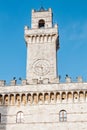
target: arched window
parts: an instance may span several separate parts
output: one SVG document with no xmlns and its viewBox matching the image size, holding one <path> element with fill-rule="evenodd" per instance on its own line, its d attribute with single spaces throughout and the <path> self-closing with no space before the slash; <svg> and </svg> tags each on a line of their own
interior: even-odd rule
<svg viewBox="0 0 87 130">
<path fill-rule="evenodd" d="M 44 28 L 45 26 L 45 21 L 42 19 L 40 20 L 39 21 L 38 27 L 40 28 Z"/>
<path fill-rule="evenodd" d="M 24 116 L 23 112 L 18 112 L 16 116 L 16 123 L 23 123 L 24 121 Z"/>
<path fill-rule="evenodd" d="M 59 114 L 59 120 L 60 122 L 64 122 L 67 121 L 67 112 L 65 110 L 61 110 Z"/>
</svg>

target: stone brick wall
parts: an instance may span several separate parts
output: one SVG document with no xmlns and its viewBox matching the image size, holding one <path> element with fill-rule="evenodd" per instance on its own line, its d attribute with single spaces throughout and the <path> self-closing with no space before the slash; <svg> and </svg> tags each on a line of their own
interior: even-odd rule
<svg viewBox="0 0 87 130">
<path fill-rule="evenodd" d="M 32 85 L 12 86 L 8 86 L 0 87 L 0 95 L 4 96 L 3 97 L 2 99 L 5 100 L 5 96 L 7 96 L 8 94 L 9 103 L 7 104 L 6 105 L 4 100 L 2 104 L 0 104 L 1 122 L 0 128 L 1 127 L 5 129 L 3 130 L 11 130 L 11 129 L 15 130 L 19 129 L 23 130 L 25 128 L 26 130 L 33 129 L 31 130 L 44 129 L 49 130 L 50 128 L 53 129 L 55 128 L 55 130 L 59 129 L 61 130 L 65 129 L 66 130 L 77 130 L 78 126 L 79 128 L 79 130 L 86 130 L 87 128 L 87 103 L 87 83 L 63 83 L 59 84 L 40 84 Z M 60 121 L 60 111 L 63 111 L 61 110 L 66 111 L 66 120 L 62 121 Z M 19 112 L 23 112 L 23 118 L 22 122 L 18 123 L 17 120 L 17 113 Z M 11 104 L 10 100 L 12 99 L 9 97 L 13 94 L 15 103 L 13 104 Z M 28 94 L 31 94 L 32 100 L 32 102 L 28 103 L 28 97 L 27 99 Z M 20 100 L 20 104 L 17 104 L 17 95 L 18 95 Z M 42 92 L 43 98 L 39 96 Z M 24 100 L 24 102 L 26 98 L 26 102 L 23 103 L 22 101 Z M 46 95 L 47 93 L 48 95 L 48 96 Z M 59 93 L 60 95 L 60 96 L 58 95 Z M 25 98 L 22 97 L 25 96 Z M 42 98 L 42 103 L 41 101 Z M 35 101 L 36 103 L 33 102 Z M 36 93 L 36 97 L 35 95 Z"/>
<path fill-rule="evenodd" d="M 4 108 L 5 110 L 6 108 L 4 107 L 3 106 L 2 115 L 2 121 L 1 126 L 4 126 L 6 122 L 6 130 L 11 130 L 11 129 L 15 130 L 19 129 L 23 130 L 25 127 L 25 130 L 33 129 L 31 130 L 44 129 L 49 130 L 50 128 L 53 129 L 55 128 L 55 130 L 59 129 L 61 130 L 65 129 L 65 130 L 69 129 L 70 130 L 77 130 L 78 126 L 79 128 L 79 130 L 86 130 L 87 128 L 87 112 L 86 107 L 87 109 L 87 103 L 65 103 L 61 104 L 53 104 L 47 105 L 49 104 L 43 105 L 39 105 L 41 104 L 36 105 L 18 106 L 11 106 L 7 108 L 7 111 L 5 114 Z M 59 117 L 59 112 L 62 110 L 66 110 L 67 114 L 67 118 L 66 121 L 62 122 L 60 122 Z M 24 115 L 22 123 L 17 123 L 16 120 L 17 112 L 22 111 Z M 1 106 L 0 109 L 1 111 Z"/>
</svg>

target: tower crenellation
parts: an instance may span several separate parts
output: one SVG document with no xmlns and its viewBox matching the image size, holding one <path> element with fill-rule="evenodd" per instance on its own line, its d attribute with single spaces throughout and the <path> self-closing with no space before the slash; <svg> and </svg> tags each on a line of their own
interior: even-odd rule
<svg viewBox="0 0 87 130">
<path fill-rule="evenodd" d="M 61 81 L 60 78 L 60 76 L 56 77 L 58 78 L 51 80 L 53 79 L 50 80 L 49 78 L 39 79 L 32 79 L 32 82 L 27 82 L 27 79 L 21 79 L 21 83 L 19 85 L 18 81 L 19 83 L 19 78 L 18 80 L 16 79 L 11 80 L 9 84 L 7 84 L 6 80 L 0 80 L 0 87 L 5 87 L 14 86 L 27 85 L 40 84 L 66 84 L 70 83 L 74 84 L 81 83 L 87 83 L 87 81 L 84 81 L 82 76 L 80 76 L 76 77 L 76 80 L 72 80 L 72 78 L 68 76 L 65 76 L 65 81 Z"/>
</svg>

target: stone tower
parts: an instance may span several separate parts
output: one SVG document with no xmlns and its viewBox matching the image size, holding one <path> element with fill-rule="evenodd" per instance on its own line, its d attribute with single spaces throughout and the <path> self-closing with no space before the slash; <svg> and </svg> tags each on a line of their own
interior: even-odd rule
<svg viewBox="0 0 87 130">
<path fill-rule="evenodd" d="M 40 81 L 45 80 L 53 81 L 54 79 L 54 83 L 57 76 L 57 59 L 56 61 L 57 49 L 59 48 L 58 31 L 58 26 L 56 25 L 53 26 L 53 16 L 51 8 L 50 8 L 47 10 L 46 10 L 43 8 L 42 8 L 38 11 L 32 10 L 32 14 L 31 29 L 29 29 L 26 25 L 25 30 L 25 39 L 27 47 L 27 61 L 26 78 L 29 83 L 32 82 L 34 82 L 36 80 Z"/>
</svg>

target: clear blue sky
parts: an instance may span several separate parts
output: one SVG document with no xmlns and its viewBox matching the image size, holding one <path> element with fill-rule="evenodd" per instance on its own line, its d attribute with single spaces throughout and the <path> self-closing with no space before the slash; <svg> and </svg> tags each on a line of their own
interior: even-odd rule
<svg viewBox="0 0 87 130">
<path fill-rule="evenodd" d="M 61 74 L 62 79 L 64 79 L 66 74 L 67 74 L 72 77 L 74 81 L 76 77 L 80 75 L 83 76 L 84 80 L 87 80 L 87 0 L 43 0 L 43 4 L 44 8 L 48 9 L 50 6 L 53 10 L 54 16 L 54 23 L 58 23 L 59 27 L 60 41 L 60 48 L 58 52 L 58 72 L 60 76 Z M 24 39 L 24 26 L 26 25 L 30 26 L 31 18 L 31 10 L 34 9 L 39 9 L 41 5 L 41 0 L 0 0 L 0 80 L 4 79 L 8 82 L 15 77 L 17 78 L 22 77 L 24 80 L 26 77 L 26 47 Z"/>
</svg>

